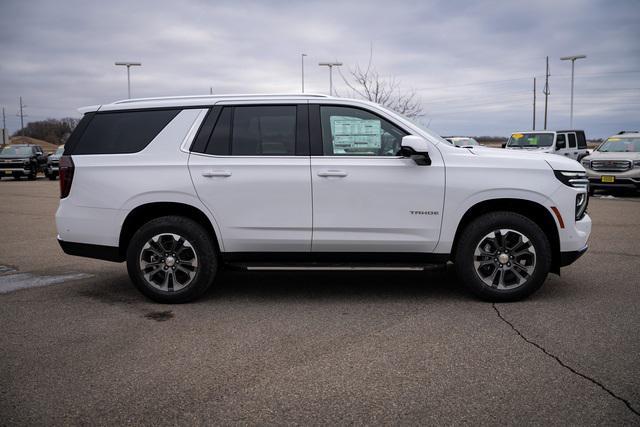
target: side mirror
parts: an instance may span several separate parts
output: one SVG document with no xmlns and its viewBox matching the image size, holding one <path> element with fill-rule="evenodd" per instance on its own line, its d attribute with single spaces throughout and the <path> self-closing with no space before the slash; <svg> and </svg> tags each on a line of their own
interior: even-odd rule
<svg viewBox="0 0 640 427">
<path fill-rule="evenodd" d="M 557 141 L 556 144 L 556 150 L 558 150 L 566 148 L 566 143 L 563 141 Z"/>
<path fill-rule="evenodd" d="M 506 148 L 507 143 L 505 142 L 501 144 L 502 149 L 503 148 Z"/>
<path fill-rule="evenodd" d="M 418 165 L 423 166 L 431 165 L 431 160 L 428 153 L 429 148 L 429 144 L 423 137 L 412 135 L 403 136 L 401 143 L 401 155 L 404 157 L 408 157 L 414 160 Z"/>
</svg>

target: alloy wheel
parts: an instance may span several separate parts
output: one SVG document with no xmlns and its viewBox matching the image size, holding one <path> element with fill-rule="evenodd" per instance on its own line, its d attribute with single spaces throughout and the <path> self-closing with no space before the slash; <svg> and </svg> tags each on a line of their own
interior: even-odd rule
<svg viewBox="0 0 640 427">
<path fill-rule="evenodd" d="M 481 280 L 489 287 L 503 290 L 516 288 L 524 284 L 534 272 L 536 264 L 536 251 L 531 241 L 522 233 L 512 229 L 498 229 L 487 234 L 480 240 L 474 252 L 474 265 L 476 273 Z"/>
<path fill-rule="evenodd" d="M 139 258 L 139 267 L 145 281 L 154 288 L 168 292 L 178 291 L 189 285 L 195 277 L 198 270 L 198 259 L 192 244 L 182 236 L 172 233 L 165 233 L 155 235 L 145 243 L 141 250 Z"/>
</svg>

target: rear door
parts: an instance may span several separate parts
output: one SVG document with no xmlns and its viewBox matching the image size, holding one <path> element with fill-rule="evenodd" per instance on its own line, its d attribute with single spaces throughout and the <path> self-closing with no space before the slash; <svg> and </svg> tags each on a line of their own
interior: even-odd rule
<svg viewBox="0 0 640 427">
<path fill-rule="evenodd" d="M 444 197 L 444 166 L 438 151 L 433 149 L 431 166 L 419 166 L 413 160 L 399 156 L 401 138 L 410 133 L 378 112 L 344 104 L 311 103 L 309 107 L 312 157 L 311 162 L 311 175 L 313 186 L 313 235 L 312 252 L 396 252 L 431 252 L 438 243 Z"/>
<path fill-rule="evenodd" d="M 568 154 L 567 156 L 576 160 L 577 160 L 579 152 L 578 153 L 577 140 L 576 133 L 574 132 L 569 132 L 567 133 L 567 137 L 568 145 L 567 143 Z"/>
<path fill-rule="evenodd" d="M 225 252 L 309 252 L 311 245 L 312 212 L 310 166 L 308 138 L 308 108 L 306 104 L 277 103 L 261 104 L 232 103 L 212 108 L 194 141 L 189 161 L 189 168 L 198 196 L 212 213 L 220 229 Z"/>
</svg>

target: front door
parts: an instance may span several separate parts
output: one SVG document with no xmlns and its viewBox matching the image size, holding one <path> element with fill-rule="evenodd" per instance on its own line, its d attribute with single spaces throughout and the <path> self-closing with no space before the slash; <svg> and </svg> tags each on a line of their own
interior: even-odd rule
<svg viewBox="0 0 640 427">
<path fill-rule="evenodd" d="M 306 105 L 230 105 L 213 108 L 206 119 L 194 143 L 189 161 L 189 168 L 198 196 L 211 212 L 219 226 L 225 252 L 310 252 L 312 228 L 310 162 L 308 147 L 307 109 Z"/>
<path fill-rule="evenodd" d="M 311 176 L 313 187 L 313 229 L 312 252 L 431 252 L 438 243 L 444 198 L 444 166 L 438 151 L 433 149 L 431 166 L 419 166 L 412 160 L 398 155 L 402 138 L 407 132 L 376 113 L 355 106 L 321 105 L 310 105 L 311 138 L 322 142 L 322 154 L 311 156 Z"/>
<path fill-rule="evenodd" d="M 555 154 L 570 157 L 570 152 L 568 148 L 567 141 L 567 135 L 564 133 L 558 133 L 556 136 L 556 150 Z"/>
</svg>

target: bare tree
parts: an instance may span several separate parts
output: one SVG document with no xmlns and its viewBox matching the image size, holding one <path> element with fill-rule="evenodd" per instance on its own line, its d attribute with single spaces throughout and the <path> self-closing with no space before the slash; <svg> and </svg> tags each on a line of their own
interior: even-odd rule
<svg viewBox="0 0 640 427">
<path fill-rule="evenodd" d="M 361 68 L 359 64 L 349 70 L 349 78 L 346 78 L 338 67 L 338 70 L 343 81 L 352 92 L 355 97 L 359 97 L 379 104 L 410 118 L 419 118 L 425 115 L 420 97 L 417 94 L 415 90 L 403 90 L 399 82 L 394 76 L 388 77 L 381 76 L 372 64 L 372 57 L 373 51 L 371 51 L 366 69 Z"/>
</svg>

